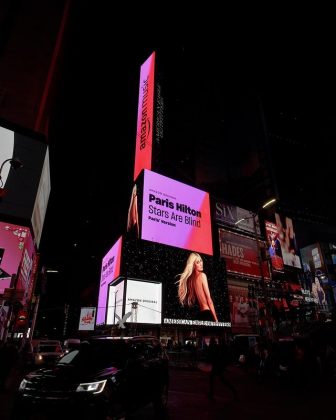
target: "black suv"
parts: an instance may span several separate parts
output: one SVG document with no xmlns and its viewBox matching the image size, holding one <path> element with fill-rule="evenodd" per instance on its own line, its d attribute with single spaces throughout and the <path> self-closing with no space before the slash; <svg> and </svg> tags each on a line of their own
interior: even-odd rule
<svg viewBox="0 0 336 420">
<path fill-rule="evenodd" d="M 168 358 L 164 349 L 155 337 L 140 336 L 124 339 L 120 338 L 102 337 L 92 338 L 81 343 L 80 348 L 69 352 L 58 361 L 54 367 L 42 369 L 29 373 L 22 381 L 19 388 L 13 418 L 28 418 L 31 412 L 47 413 L 55 414 L 61 408 L 61 413 L 80 418 L 121 418 L 147 404 L 153 402 L 155 411 L 161 415 L 164 411 L 167 401 L 169 379 L 168 368 Z"/>
</svg>

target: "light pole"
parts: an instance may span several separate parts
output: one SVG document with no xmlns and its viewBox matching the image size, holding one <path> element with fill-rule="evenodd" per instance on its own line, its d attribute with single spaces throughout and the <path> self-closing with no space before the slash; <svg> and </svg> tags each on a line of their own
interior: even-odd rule
<svg viewBox="0 0 336 420">
<path fill-rule="evenodd" d="M 253 227 L 254 237 L 256 242 L 258 263 L 260 272 L 260 282 L 264 297 L 265 310 L 266 324 L 266 331 L 269 338 L 272 339 L 273 337 L 273 328 L 272 324 L 271 311 L 269 297 L 267 291 L 263 269 L 263 262 L 260 244 L 259 241 L 256 219 L 260 211 L 267 208 L 271 206 L 276 202 L 276 198 L 272 198 L 264 204 L 255 212 L 250 212 L 251 216 L 246 218 L 242 218 L 235 222 L 235 226 L 245 220 L 252 219 L 253 221 Z"/>
</svg>

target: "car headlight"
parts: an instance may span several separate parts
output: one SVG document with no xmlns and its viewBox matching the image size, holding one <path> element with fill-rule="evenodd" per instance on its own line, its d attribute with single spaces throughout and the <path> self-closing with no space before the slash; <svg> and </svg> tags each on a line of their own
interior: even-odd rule
<svg viewBox="0 0 336 420">
<path fill-rule="evenodd" d="M 20 384 L 19 387 L 19 391 L 23 391 L 25 389 L 28 382 L 26 379 L 23 379 Z"/>
<path fill-rule="evenodd" d="M 107 380 L 103 380 L 103 381 L 92 382 L 88 383 L 80 383 L 76 390 L 76 392 L 91 392 L 95 394 L 101 393 L 103 390 L 106 384 Z"/>
</svg>

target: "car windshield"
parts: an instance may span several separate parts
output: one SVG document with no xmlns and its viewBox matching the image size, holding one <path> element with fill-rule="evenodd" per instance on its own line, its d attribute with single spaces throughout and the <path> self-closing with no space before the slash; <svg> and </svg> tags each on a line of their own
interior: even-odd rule
<svg viewBox="0 0 336 420">
<path fill-rule="evenodd" d="M 126 343 L 122 341 L 112 341 L 98 340 L 89 343 L 87 342 L 81 343 L 80 348 L 71 351 L 60 359 L 58 363 L 61 364 L 67 364 L 85 368 L 101 368 L 101 369 L 113 366 L 120 366 L 125 363 L 126 349 Z"/>
</svg>

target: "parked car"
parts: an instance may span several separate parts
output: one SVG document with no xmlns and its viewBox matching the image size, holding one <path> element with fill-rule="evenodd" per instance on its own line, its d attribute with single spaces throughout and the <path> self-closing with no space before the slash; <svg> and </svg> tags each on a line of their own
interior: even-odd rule
<svg viewBox="0 0 336 420">
<path fill-rule="evenodd" d="M 34 355 L 34 364 L 37 366 L 47 366 L 54 364 L 63 354 L 63 350 L 60 341 L 56 340 L 40 340 L 35 348 Z"/>
<path fill-rule="evenodd" d="M 63 356 L 53 368 L 42 369 L 29 373 L 22 381 L 18 391 L 15 418 L 29 418 L 27 413 L 36 411 L 42 414 L 61 409 L 62 413 L 66 412 L 79 418 L 121 418 L 147 404 L 153 402 L 156 413 L 162 413 L 166 406 L 167 400 L 169 380 L 167 355 L 159 340 L 153 337 L 141 336 L 124 339 L 107 337 L 91 338 L 81 343 L 80 348 L 71 351 Z"/>
<path fill-rule="evenodd" d="M 75 349 L 79 349 L 80 347 L 80 343 L 81 343 L 80 339 L 74 338 L 69 338 L 64 341 L 64 347 L 63 345 L 64 353 L 68 353 L 73 350 Z"/>
</svg>

